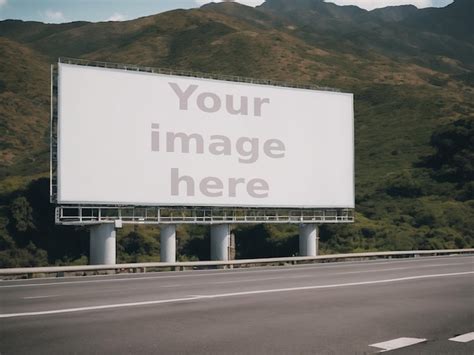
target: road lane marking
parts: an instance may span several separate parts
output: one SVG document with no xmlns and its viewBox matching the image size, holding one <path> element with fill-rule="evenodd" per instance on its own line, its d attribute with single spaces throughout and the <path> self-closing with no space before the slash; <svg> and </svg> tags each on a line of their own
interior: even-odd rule
<svg viewBox="0 0 474 355">
<path fill-rule="evenodd" d="M 274 280 L 278 280 L 285 279 L 285 280 L 292 279 L 309 278 L 315 275 L 296 275 L 294 276 L 287 276 L 275 277 L 263 278 L 247 279 L 243 279 L 223 281 L 199 283 L 176 284 L 168 285 L 163 285 L 159 287 L 164 288 L 168 288 L 188 286 L 194 286 L 211 285 L 228 284 L 241 283 L 254 282 Z"/>
<path fill-rule="evenodd" d="M 401 337 L 399 338 L 393 339 L 388 341 L 377 343 L 368 346 L 375 347 L 382 349 L 380 352 L 384 352 L 399 349 L 424 342 L 428 339 L 419 338 Z"/>
<path fill-rule="evenodd" d="M 188 277 L 203 277 L 213 275 L 213 276 L 230 275 L 232 274 L 216 273 L 214 274 L 196 274 L 180 275 L 158 276 L 138 277 L 134 277 L 114 279 L 87 280 L 69 281 L 60 282 L 42 283 L 21 284 L 1 285 L 0 284 L 0 288 L 28 287 L 39 286 L 48 286 L 67 285 L 76 284 L 99 283 L 113 282 L 134 281 L 148 280 L 159 279 L 170 279 Z"/>
<path fill-rule="evenodd" d="M 383 271 L 391 271 L 404 270 L 408 269 L 413 270 L 413 267 L 399 267 L 397 268 L 392 268 L 378 269 L 370 270 L 354 271 L 346 272 L 334 273 L 334 275 L 357 274 L 360 273 L 367 273 Z M 425 268 L 438 267 L 449 266 L 462 265 L 466 265 L 463 263 L 450 263 L 448 264 L 439 264 L 425 265 L 417 266 L 417 268 Z"/>
<path fill-rule="evenodd" d="M 465 343 L 469 342 L 474 340 L 474 332 L 469 332 L 471 333 L 468 333 L 454 337 L 449 339 L 451 341 Z"/>
<path fill-rule="evenodd" d="M 249 282 L 256 282 L 260 281 L 279 280 L 284 279 L 286 280 L 291 279 L 295 279 L 312 277 L 315 275 L 297 275 L 293 276 L 288 276 L 274 277 L 264 278 L 244 279 L 235 280 L 221 281 L 205 283 L 209 285 L 224 284 L 240 283 Z M 202 285 L 202 283 L 200 284 L 190 284 L 193 285 Z"/>
<path fill-rule="evenodd" d="M 392 283 L 397 282 L 444 277 L 469 275 L 474 274 L 474 270 L 469 272 L 464 272 L 441 274 L 437 274 L 423 275 L 391 279 L 369 281 L 348 283 L 323 285 L 318 285 L 295 287 L 289 288 L 269 289 L 218 294 L 204 295 L 197 295 L 181 298 L 145 301 L 129 303 L 114 304 L 73 308 L 17 313 L 0 314 L 0 318 L 10 318 L 30 316 L 35 316 L 66 313 L 85 311 L 109 309 L 129 307 L 150 305 L 181 302 L 186 301 L 191 301 L 231 297 L 263 294 L 310 290 L 336 288 L 342 287 Z"/>
<path fill-rule="evenodd" d="M 183 297 L 185 298 L 168 299 L 129 303 L 115 304 L 107 305 L 91 306 L 74 308 L 53 310 L 46 311 L 30 312 L 20 313 L 4 314 L 0 314 L 0 318 L 9 318 L 27 316 L 49 315 L 53 314 L 68 313 L 85 311 L 94 310 L 99 310 L 115 308 L 120 308 L 137 306 L 146 305 L 152 305 L 168 303 L 188 301 L 199 299 L 196 297 Z"/>
<path fill-rule="evenodd" d="M 24 299 L 37 299 L 46 298 L 57 297 L 60 295 L 44 295 L 40 296 L 33 296 L 21 297 Z"/>
<path fill-rule="evenodd" d="M 418 263 L 421 261 L 433 261 L 433 257 L 428 260 L 396 260 L 380 262 L 354 262 L 356 263 L 343 262 L 337 265 L 328 265 L 321 263 L 309 267 L 293 266 L 286 268 L 281 268 L 258 270 L 259 269 L 249 270 L 236 270 L 232 271 L 228 270 L 225 271 L 194 274 L 192 273 L 184 275 L 162 275 L 154 276 L 132 277 L 127 277 L 112 279 L 85 280 L 57 282 L 39 283 L 15 284 L 2 285 L 0 280 L 0 288 L 30 287 L 51 286 L 63 285 L 80 284 L 110 282 L 137 281 L 159 279 L 168 279 L 192 277 L 221 276 L 233 276 L 250 273 L 283 272 L 290 272 L 302 270 L 313 270 L 318 269 L 322 271 L 340 267 L 357 266 L 378 265 L 413 262 Z M 420 267 L 429 267 L 429 265 L 424 266 L 417 266 L 406 268 L 413 270 Z M 466 265 L 465 261 L 460 263 L 448 264 L 449 265 Z M 448 256 L 441 256 L 437 258 L 448 258 Z M 326 277 L 328 274 L 324 274 Z"/>
<path fill-rule="evenodd" d="M 366 281 L 347 283 L 338 284 L 303 286 L 287 288 L 246 291 L 227 293 L 211 295 L 199 295 L 199 298 L 219 298 L 237 296 L 252 295 L 270 293 L 288 292 L 295 291 L 301 291 L 319 289 L 334 288 L 352 286 L 370 285 L 375 284 L 390 283 L 397 282 L 432 278 L 454 276 L 460 276 L 465 275 L 474 274 L 474 271 L 468 271 L 470 272 L 465 272 L 442 274 L 424 275 L 382 280 Z"/>
</svg>

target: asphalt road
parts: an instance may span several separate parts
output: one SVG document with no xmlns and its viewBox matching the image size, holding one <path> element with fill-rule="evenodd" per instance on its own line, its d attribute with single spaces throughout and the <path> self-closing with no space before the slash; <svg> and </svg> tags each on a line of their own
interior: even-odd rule
<svg viewBox="0 0 474 355">
<path fill-rule="evenodd" d="M 412 338 L 419 343 L 388 352 L 395 354 L 474 354 L 474 341 L 456 342 L 448 339 L 474 331 L 474 258 L 470 256 L 449 256 L 362 262 L 349 262 L 268 268 L 150 273 L 145 274 L 11 281 L 0 281 L 0 354 L 7 354 L 228 354 L 373 354 L 384 349 L 370 345 L 389 342 L 396 347 Z"/>
</svg>

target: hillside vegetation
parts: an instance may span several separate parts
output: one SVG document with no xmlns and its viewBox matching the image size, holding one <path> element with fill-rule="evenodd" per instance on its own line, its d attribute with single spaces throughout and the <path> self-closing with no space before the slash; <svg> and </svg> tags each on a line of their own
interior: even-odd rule
<svg viewBox="0 0 474 355">
<path fill-rule="evenodd" d="M 88 251 L 87 230 L 54 226 L 54 206 L 49 205 L 49 147 L 50 67 L 61 56 L 267 79 L 340 88 L 355 94 L 356 182 L 356 224 L 343 226 L 321 226 L 321 248 L 325 253 L 368 250 L 454 248 L 474 246 L 474 72 L 474 1 L 458 0 L 444 8 L 417 9 L 412 6 L 389 7 L 368 12 L 353 6 L 339 6 L 319 0 L 267 0 L 262 6 L 253 8 L 234 3 L 208 4 L 199 9 L 173 11 L 124 22 L 49 24 L 8 20 L 0 22 L 0 130 L 2 138 L 0 148 L 0 266 L 38 265 L 60 263 L 86 263 Z M 236 226 L 237 258 L 297 254 L 297 227 L 287 226 Z M 119 232 L 118 261 L 159 260 L 159 228 L 126 227 Z M 178 251 L 180 259 L 209 258 L 208 229 L 204 227 L 180 227 Z"/>
</svg>

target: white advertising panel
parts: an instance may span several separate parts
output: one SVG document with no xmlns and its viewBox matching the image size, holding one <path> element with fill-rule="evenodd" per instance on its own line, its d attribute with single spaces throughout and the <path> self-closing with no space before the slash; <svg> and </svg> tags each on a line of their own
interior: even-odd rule
<svg viewBox="0 0 474 355">
<path fill-rule="evenodd" d="M 353 98 L 351 94 L 281 87 L 92 67 L 59 63 L 58 100 L 58 203 L 146 205 L 314 208 L 354 208 L 354 171 Z"/>
</svg>

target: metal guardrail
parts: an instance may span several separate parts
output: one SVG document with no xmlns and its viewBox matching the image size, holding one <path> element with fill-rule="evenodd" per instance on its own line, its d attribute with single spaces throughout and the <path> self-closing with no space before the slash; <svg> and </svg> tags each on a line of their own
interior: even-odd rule
<svg viewBox="0 0 474 355">
<path fill-rule="evenodd" d="M 455 254 L 474 254 L 474 248 L 469 249 L 426 250 L 355 253 L 325 255 L 306 257 L 290 257 L 268 258 L 221 261 L 211 261 L 177 262 L 173 263 L 161 262 L 134 263 L 107 265 L 90 265 L 68 266 L 41 267 L 9 268 L 0 269 L 0 277 L 25 275 L 29 278 L 39 275 L 56 274 L 57 277 L 65 276 L 65 273 L 81 273 L 107 271 L 114 271 L 118 273 L 127 271 L 142 272 L 159 269 L 170 269 L 180 270 L 200 268 L 219 267 L 235 267 L 280 264 L 285 264 L 289 263 L 293 264 L 315 262 L 326 262 L 351 259 L 380 258 L 425 256 L 429 255 L 433 256 Z"/>
</svg>

